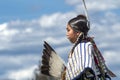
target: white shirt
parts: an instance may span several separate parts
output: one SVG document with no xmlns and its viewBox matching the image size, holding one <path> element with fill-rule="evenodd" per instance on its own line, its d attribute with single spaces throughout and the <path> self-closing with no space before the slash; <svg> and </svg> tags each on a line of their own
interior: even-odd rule
<svg viewBox="0 0 120 80">
<path fill-rule="evenodd" d="M 70 53 L 68 60 L 66 72 L 66 80 L 71 80 L 78 76 L 78 74 L 79 76 L 81 72 L 86 68 L 90 68 L 96 73 L 97 70 L 95 64 L 93 54 L 93 47 L 91 43 L 92 42 L 85 42 L 87 43 L 83 42 L 81 43 L 79 43 L 75 48 L 73 52 L 74 53 Z"/>
</svg>

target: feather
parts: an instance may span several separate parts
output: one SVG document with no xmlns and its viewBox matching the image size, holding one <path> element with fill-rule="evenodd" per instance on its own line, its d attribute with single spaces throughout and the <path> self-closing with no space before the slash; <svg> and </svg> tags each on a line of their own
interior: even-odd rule
<svg viewBox="0 0 120 80">
<path fill-rule="evenodd" d="M 65 70 L 65 66 L 64 62 L 55 51 L 47 42 L 44 42 L 44 46 L 42 58 L 41 72 L 43 74 L 57 78 L 60 78 L 61 77 L 64 70 Z"/>
<path fill-rule="evenodd" d="M 117 77 L 112 71 L 107 68 L 108 70 L 108 74 L 112 77 Z"/>
</svg>

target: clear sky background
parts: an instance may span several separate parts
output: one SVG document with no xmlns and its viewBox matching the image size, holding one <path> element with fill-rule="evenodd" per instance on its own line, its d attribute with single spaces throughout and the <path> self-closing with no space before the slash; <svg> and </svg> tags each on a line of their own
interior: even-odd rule
<svg viewBox="0 0 120 80">
<path fill-rule="evenodd" d="M 67 56 L 72 46 L 66 37 L 66 25 L 69 19 L 73 18 L 79 14 L 84 13 L 83 10 L 82 1 L 80 0 L 0 0 L 0 65 L 1 63 L 0 70 L 0 80 L 4 79 L 8 79 L 23 80 L 30 79 L 33 77 L 33 73 L 35 69 L 38 65 L 41 58 L 42 51 L 43 47 L 43 41 L 46 41 L 53 46 L 53 47 L 58 53 L 65 61 L 67 60 Z M 89 36 L 93 36 L 100 50 L 105 58 L 106 62 L 106 63 L 111 70 L 117 75 L 117 78 L 113 78 L 113 80 L 119 80 L 120 78 L 120 57 L 119 59 L 120 53 L 120 41 L 120 4 L 120 0 L 98 0 L 100 1 L 92 0 L 86 0 L 86 2 L 90 19 L 91 23 L 91 29 L 89 33 Z"/>
</svg>

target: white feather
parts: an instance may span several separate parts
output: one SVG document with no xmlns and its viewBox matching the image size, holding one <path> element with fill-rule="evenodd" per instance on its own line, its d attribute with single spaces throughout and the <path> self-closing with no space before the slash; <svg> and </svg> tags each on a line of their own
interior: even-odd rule
<svg viewBox="0 0 120 80">
<path fill-rule="evenodd" d="M 60 57 L 50 45 L 46 42 L 45 41 L 44 46 L 42 58 L 42 64 L 41 69 L 41 73 L 46 75 L 51 76 L 59 80 L 61 80 L 61 77 L 64 75 L 62 75 L 65 69 L 65 63 L 64 62 Z"/>
<path fill-rule="evenodd" d="M 52 52 L 49 63 L 50 67 L 50 71 L 48 72 L 53 76 L 59 78 L 60 78 L 65 68 L 64 62 L 53 50 Z"/>
</svg>

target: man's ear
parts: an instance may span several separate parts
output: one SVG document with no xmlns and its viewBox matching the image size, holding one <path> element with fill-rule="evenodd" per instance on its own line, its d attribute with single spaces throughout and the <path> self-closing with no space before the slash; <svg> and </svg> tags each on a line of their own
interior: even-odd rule
<svg viewBox="0 0 120 80">
<path fill-rule="evenodd" d="M 81 32 L 77 32 L 77 36 L 79 36 Z"/>
<path fill-rule="evenodd" d="M 83 35 L 83 32 L 77 32 L 77 36 L 79 36 Z"/>
</svg>

